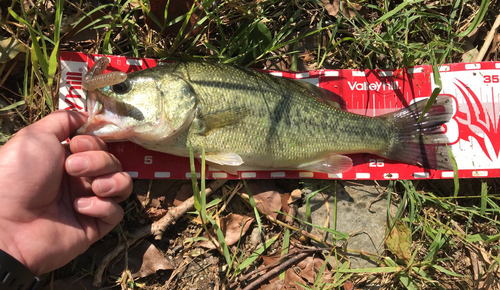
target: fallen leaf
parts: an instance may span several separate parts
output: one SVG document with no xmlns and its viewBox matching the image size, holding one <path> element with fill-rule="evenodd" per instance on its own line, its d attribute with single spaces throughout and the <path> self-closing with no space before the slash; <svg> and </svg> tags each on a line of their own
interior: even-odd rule
<svg viewBox="0 0 500 290">
<path fill-rule="evenodd" d="M 284 282 L 282 288 L 273 288 L 282 285 L 278 283 L 279 279 L 279 275 L 277 275 L 270 280 L 268 285 L 264 285 L 261 289 L 303 289 L 296 284 L 300 283 L 305 285 L 310 284 L 314 284 L 319 270 L 325 262 L 322 258 L 315 257 L 312 252 L 311 255 L 299 261 L 294 265 L 286 269 Z M 270 265 L 281 259 L 281 253 L 277 253 L 269 256 L 262 256 L 263 262 L 265 266 Z M 328 283 L 332 282 L 332 277 L 329 275 L 324 275 L 321 283 Z M 291 247 L 290 252 L 295 251 Z"/>
<path fill-rule="evenodd" d="M 359 11 L 362 7 L 362 6 L 356 3 L 352 3 L 344 0 L 342 2 L 342 11 L 344 15 L 351 19 L 355 16 L 356 16 L 356 14 L 355 10 Z M 334 0 L 331 4 L 329 0 L 321 0 L 327 12 L 330 16 L 337 17 L 340 10 L 340 0 Z"/>
<path fill-rule="evenodd" d="M 240 237 L 244 235 L 248 230 L 254 218 L 250 216 L 232 213 L 220 219 L 220 226 L 221 230 L 224 235 L 226 244 L 230 246 L 234 244 L 239 241 Z M 219 244 L 215 230 L 211 227 L 210 232 L 207 236 L 212 238 L 213 242 L 209 241 L 204 241 L 199 243 L 200 246 L 206 248 L 211 249 L 215 249 Z"/>
<path fill-rule="evenodd" d="M 0 63 L 4 63 L 9 61 L 15 57 L 18 53 L 22 52 L 26 52 L 26 46 L 25 46 L 15 38 L 9 37 L 10 38 L 6 38 L 0 39 Z"/>
<path fill-rule="evenodd" d="M 302 191 L 300 189 L 296 189 L 292 191 L 288 200 L 288 204 L 290 204 L 301 199 L 302 197 Z"/>
<path fill-rule="evenodd" d="M 177 194 L 184 184 L 191 184 L 190 181 L 184 180 L 174 180 L 166 179 L 164 180 L 158 179 L 153 181 L 147 180 L 137 180 L 134 184 L 133 194 L 135 193 L 140 203 L 144 208 L 147 213 L 149 218 L 154 221 L 162 217 L 166 214 L 168 208 L 172 205 Z"/>
<path fill-rule="evenodd" d="M 388 249 L 395 255 L 400 259 L 408 262 L 411 257 L 411 232 L 407 224 L 400 220 L 396 220 L 395 224 L 388 236 L 385 242 Z"/>
<path fill-rule="evenodd" d="M 325 261 L 319 258 L 313 256 L 309 256 L 297 264 L 298 269 L 300 269 L 300 277 L 306 280 L 310 283 L 313 284 L 316 278 L 318 272 Z"/>
<path fill-rule="evenodd" d="M 175 268 L 156 247 L 156 246 L 147 241 L 143 241 L 137 246 L 132 248 L 128 253 L 127 267 L 131 271 L 133 279 L 138 277 L 142 278 L 154 274 L 160 270 L 170 270 Z M 125 268 L 125 258 L 122 257 L 108 269 L 110 273 L 114 273 L 117 274 L 122 272 Z"/>
<path fill-rule="evenodd" d="M 181 187 L 177 192 L 174 199 L 173 204 L 174 206 L 178 206 L 184 202 L 186 200 L 192 196 L 193 196 L 193 188 L 191 183 L 187 184 L 185 184 L 181 186 Z"/>
<path fill-rule="evenodd" d="M 279 280 L 279 279 L 269 284 L 265 284 L 261 286 L 260 290 L 280 290 L 284 289 L 285 285 L 285 283 L 283 280 Z"/>
<path fill-rule="evenodd" d="M 278 188 L 272 180 L 265 180 L 261 181 L 248 182 L 248 187 L 254 198 L 256 203 L 257 208 L 271 217 L 276 219 L 278 215 L 278 211 L 280 211 L 282 207 L 282 202 L 280 194 L 282 190 Z"/>
<path fill-rule="evenodd" d="M 290 193 L 283 193 L 285 194 L 280 194 L 281 200 L 281 207 L 282 207 L 281 211 L 286 214 L 289 214 L 290 210 L 289 203 L 288 205 L 288 201 L 290 198 Z"/>
</svg>

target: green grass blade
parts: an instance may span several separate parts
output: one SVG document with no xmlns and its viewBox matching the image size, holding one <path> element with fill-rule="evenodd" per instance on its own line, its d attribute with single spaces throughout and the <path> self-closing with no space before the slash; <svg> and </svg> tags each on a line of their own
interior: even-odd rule
<svg viewBox="0 0 500 290">
<path fill-rule="evenodd" d="M 219 244 L 223 251 L 223 255 L 228 265 L 231 265 L 232 260 L 227 243 L 226 243 L 224 235 L 222 231 L 215 221 L 211 218 L 212 217 L 207 216 L 208 220 L 212 225 L 216 231 L 217 237 Z"/>
<path fill-rule="evenodd" d="M 454 173 L 454 198 L 457 198 L 459 192 L 460 184 L 458 176 L 458 168 L 456 160 L 451 150 L 447 144 L 447 150 L 451 159 L 453 169 Z"/>
<path fill-rule="evenodd" d="M 2 108 L 0 108 L 0 111 L 6 111 L 17 108 L 17 107 L 25 104 L 25 102 L 26 101 L 22 100 Z"/>
<path fill-rule="evenodd" d="M 432 53 L 431 51 L 431 58 L 433 61 L 432 67 L 433 73 L 434 81 L 437 86 L 438 87 L 434 88 L 429 99 L 428 100 L 424 109 L 420 115 L 420 116 L 417 122 L 420 122 L 425 115 L 428 111 L 433 105 L 435 101 L 442 89 L 442 84 L 438 66 Z"/>
<path fill-rule="evenodd" d="M 485 215 L 488 202 L 487 203 L 488 197 L 488 187 L 486 182 L 482 182 L 481 187 L 481 200 L 480 213 L 483 217 Z"/>
<path fill-rule="evenodd" d="M 383 22 L 388 20 L 388 19 L 392 18 L 396 15 L 403 9 L 407 6 L 408 6 L 410 1 L 402 1 L 404 2 L 402 3 L 397 6 L 392 10 L 391 11 L 386 13 L 378 19 L 373 23 L 373 26 L 376 26 Z M 411 1 L 413 3 L 423 2 L 423 0 L 417 0 L 415 1 Z"/>
<path fill-rule="evenodd" d="M 458 34 L 458 37 L 463 37 L 467 36 L 471 33 L 479 26 L 483 19 L 488 9 L 490 2 L 490 0 L 482 0 L 481 3 L 479 10 L 477 14 L 473 19 L 471 23 L 466 30 L 461 33 Z"/>
<path fill-rule="evenodd" d="M 439 271 L 440 271 L 446 274 L 454 277 L 458 277 L 462 278 L 465 276 L 461 275 L 460 275 L 454 272 L 444 268 L 438 265 L 434 264 L 431 265 L 431 266 Z"/>
<path fill-rule="evenodd" d="M 50 88 L 53 84 L 54 77 L 56 73 L 58 66 L 58 56 L 60 37 L 60 29 L 62 18 L 63 9 L 63 5 L 64 1 L 62 0 L 57 0 L 56 5 L 56 10 L 54 24 L 54 47 L 50 55 L 49 59 L 48 68 L 47 83 Z M 54 110 L 56 108 L 50 108 Z"/>
<path fill-rule="evenodd" d="M 287 228 L 286 227 L 283 238 L 283 242 L 281 251 L 281 255 L 282 257 L 286 255 L 289 251 L 290 243 L 290 230 Z M 285 271 L 282 271 L 280 274 L 280 280 L 284 280 L 285 278 Z"/>
<path fill-rule="evenodd" d="M 234 276 L 238 275 L 240 273 L 244 270 L 248 268 L 257 258 L 275 242 L 276 242 L 280 234 L 277 234 L 266 242 L 264 245 L 252 252 L 249 257 L 239 264 L 235 271 Z"/>
<path fill-rule="evenodd" d="M 253 195 L 250 190 L 245 180 L 244 179 L 242 180 L 249 197 L 249 202 L 252 207 L 253 208 L 256 219 L 256 220 L 258 227 L 260 233 L 263 233 L 262 220 L 261 222 L 260 214 L 257 207 L 255 200 L 253 197 Z"/>
<path fill-rule="evenodd" d="M 37 34 L 33 28 L 27 21 L 22 18 L 10 8 L 9 7 L 9 12 L 12 17 L 13 17 L 19 22 L 28 27 L 28 29 L 32 42 L 32 51 L 36 54 L 37 62 L 37 63 L 40 67 L 45 75 L 48 75 L 48 64 L 46 59 L 38 42 L 38 38 L 39 38 Z"/>
</svg>

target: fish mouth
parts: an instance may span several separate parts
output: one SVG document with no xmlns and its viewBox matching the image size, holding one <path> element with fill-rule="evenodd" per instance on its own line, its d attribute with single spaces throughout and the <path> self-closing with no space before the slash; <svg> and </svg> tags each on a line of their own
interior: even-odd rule
<svg viewBox="0 0 500 290">
<path fill-rule="evenodd" d="M 89 116 L 86 123 L 76 131 L 76 135 L 93 135 L 99 137 L 105 141 L 119 141 L 127 139 L 127 130 L 120 126 L 120 120 L 114 109 L 115 106 L 113 101 L 96 90 L 87 92 L 87 108 Z"/>
<path fill-rule="evenodd" d="M 117 84 L 126 80 L 128 75 L 123 72 L 114 72 L 103 74 L 110 61 L 104 56 L 96 61 L 94 65 L 90 68 L 83 81 L 82 85 L 83 89 L 87 91 L 87 109 L 89 116 L 86 124 L 85 124 L 76 131 L 76 134 L 97 136 L 105 140 L 122 140 L 126 139 L 123 128 L 119 127 L 120 120 L 117 118 L 115 102 L 97 90 Z"/>
</svg>

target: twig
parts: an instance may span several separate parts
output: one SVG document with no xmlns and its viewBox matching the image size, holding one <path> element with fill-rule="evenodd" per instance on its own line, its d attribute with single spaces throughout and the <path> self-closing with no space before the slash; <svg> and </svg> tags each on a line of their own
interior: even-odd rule
<svg viewBox="0 0 500 290">
<path fill-rule="evenodd" d="M 153 235 L 156 239 L 161 238 L 161 236 L 168 226 L 174 222 L 182 216 L 194 206 L 194 197 L 190 197 L 179 206 L 171 210 L 169 210 L 167 214 L 159 220 L 150 225 L 145 226 L 140 228 L 130 235 L 129 239 L 121 243 L 103 258 L 96 270 L 93 285 L 96 287 L 100 287 L 105 269 L 107 268 L 111 261 L 117 257 L 126 249 L 127 245 L 131 245 L 135 243 L 139 240 L 148 236 Z M 223 185 L 228 180 L 215 180 L 209 184 L 208 188 L 205 191 L 205 195 L 208 196 Z"/>
<path fill-rule="evenodd" d="M 301 228 L 295 227 L 293 226 L 274 218 L 261 209 L 257 208 L 258 212 L 266 217 L 269 221 L 289 229 L 292 231 L 296 232 L 301 231 L 301 234 L 311 239 L 328 247 L 335 247 L 335 245 L 323 240 L 322 238 L 315 236 L 312 234 L 304 230 L 300 231 Z M 244 201 L 249 204 L 249 196 L 246 194 L 237 193 L 243 200 Z"/>
<path fill-rule="evenodd" d="M 290 225 L 293 226 L 295 221 L 294 218 L 297 214 L 298 208 L 296 201 L 300 200 L 302 195 L 302 191 L 300 189 L 296 189 L 291 192 L 291 193 L 289 198 L 287 202 L 289 207 L 289 210 L 288 214 L 285 218 L 285 222 Z"/>
<path fill-rule="evenodd" d="M 478 62 L 482 61 L 487 52 L 490 45 L 496 32 L 496 30 L 500 25 L 500 15 L 498 15 L 484 42 L 482 47 L 479 53 L 476 57 L 474 61 L 474 62 Z"/>
<path fill-rule="evenodd" d="M 320 251 L 330 251 L 333 249 L 331 248 L 318 248 L 314 249 L 306 249 L 294 251 L 283 256 L 278 260 L 264 267 L 260 267 L 246 274 L 242 277 L 238 279 L 240 281 L 236 281 L 231 284 L 229 288 L 231 289 L 235 288 L 238 284 L 255 274 L 266 270 L 270 268 L 274 267 L 280 263 L 285 259 L 291 256 L 293 256 L 297 254 L 297 252 L 308 253 Z"/>
<path fill-rule="evenodd" d="M 282 264 L 263 275 L 243 289 L 244 290 L 251 290 L 256 288 L 262 283 L 266 281 L 275 275 L 288 268 L 295 263 L 301 260 L 309 255 L 309 252 L 303 252 L 299 254 L 282 263 Z"/>
</svg>

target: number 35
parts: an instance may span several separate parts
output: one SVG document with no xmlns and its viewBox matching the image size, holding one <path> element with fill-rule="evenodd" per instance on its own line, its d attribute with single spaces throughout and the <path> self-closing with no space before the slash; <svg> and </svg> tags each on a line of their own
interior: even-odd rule
<svg viewBox="0 0 500 290">
<path fill-rule="evenodd" d="M 499 75 L 484 75 L 483 78 L 484 79 L 484 83 L 499 83 L 500 81 Z"/>
</svg>

